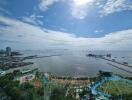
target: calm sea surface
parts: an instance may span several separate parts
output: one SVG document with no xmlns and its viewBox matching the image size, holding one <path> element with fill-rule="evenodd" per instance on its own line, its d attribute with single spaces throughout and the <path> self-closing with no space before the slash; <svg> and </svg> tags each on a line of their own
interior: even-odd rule
<svg viewBox="0 0 132 100">
<path fill-rule="evenodd" d="M 113 58 L 120 62 L 128 62 L 129 65 L 132 65 L 132 52 L 130 51 L 94 51 L 72 50 L 47 50 L 43 51 L 24 51 L 22 52 L 26 55 L 34 55 L 36 54 L 40 56 L 58 55 L 60 56 L 54 56 L 42 58 L 32 60 L 36 63 L 36 65 L 40 67 L 41 71 L 48 72 L 50 72 L 57 75 L 74 76 L 86 76 L 91 77 L 95 76 L 98 72 L 100 70 L 113 72 L 116 74 L 120 74 L 126 76 L 132 76 L 132 68 L 117 64 L 107 61 L 102 59 L 96 58 L 87 57 L 86 54 L 90 53 L 99 54 L 105 54 L 110 53 L 112 54 L 112 58 L 110 59 L 114 59 Z M 117 67 L 107 64 L 110 63 L 117 66 Z M 121 70 L 124 69 L 126 70 Z M 120 68 L 117 68 L 118 67 Z"/>
</svg>

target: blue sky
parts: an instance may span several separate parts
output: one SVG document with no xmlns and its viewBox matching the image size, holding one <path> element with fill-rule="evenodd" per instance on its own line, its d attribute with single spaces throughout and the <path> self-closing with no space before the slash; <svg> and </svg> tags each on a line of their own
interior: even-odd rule
<svg viewBox="0 0 132 100">
<path fill-rule="evenodd" d="M 130 44 L 131 46 L 131 41 L 132 21 L 132 0 L 0 0 L 0 33 L 1 47 L 9 45 L 19 48 L 18 44 L 27 47 L 35 45 L 34 42 L 40 43 L 40 46 L 37 47 L 40 48 L 42 44 L 38 41 L 32 41 L 31 37 L 40 40 L 40 37 L 45 37 L 42 40 L 48 44 L 44 46 L 49 47 L 57 48 L 68 47 L 89 47 L 93 46 L 93 49 L 131 49 Z M 12 31 L 20 27 L 19 33 Z M 122 38 L 127 35 L 130 38 Z M 96 42 L 95 44 L 91 43 L 91 40 Z M 119 41 L 123 42 L 124 45 L 122 46 Z M 18 42 L 12 42 L 10 41 L 20 41 Z M 99 46 L 95 45 L 99 43 Z M 32 34 L 29 32 L 33 32 Z M 28 39 L 25 37 L 29 37 Z M 18 26 L 21 25 L 23 26 Z"/>
</svg>

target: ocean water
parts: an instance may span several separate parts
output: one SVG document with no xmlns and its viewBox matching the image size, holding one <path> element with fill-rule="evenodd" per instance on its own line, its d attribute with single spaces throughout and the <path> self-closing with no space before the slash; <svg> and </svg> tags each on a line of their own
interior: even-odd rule
<svg viewBox="0 0 132 100">
<path fill-rule="evenodd" d="M 31 51 L 21 51 L 26 55 L 34 55 L 36 54 L 40 56 L 50 56 L 50 57 L 38 58 L 33 60 L 31 60 L 35 62 L 36 66 L 38 66 L 42 72 L 50 72 L 56 75 L 70 76 L 74 76 L 76 77 L 81 76 L 81 77 L 85 76 L 90 77 L 96 76 L 99 70 L 107 71 L 112 72 L 116 74 L 119 74 L 125 76 L 132 76 L 132 68 L 121 65 L 114 63 L 102 59 L 96 58 L 88 57 L 85 55 L 89 53 L 100 54 L 106 54 L 110 53 L 112 54 L 112 58 L 110 59 L 116 59 L 116 61 L 123 62 L 128 62 L 129 65 L 132 65 L 132 52 L 130 51 L 96 51 L 78 50 L 51 50 L 37 51 L 33 51 L 29 50 Z M 107 64 L 110 63 L 117 66 L 117 67 Z M 59 55 L 57 56 L 51 56 L 49 55 Z M 121 70 L 124 69 L 126 70 Z M 118 67 L 120 68 L 117 68 Z"/>
</svg>

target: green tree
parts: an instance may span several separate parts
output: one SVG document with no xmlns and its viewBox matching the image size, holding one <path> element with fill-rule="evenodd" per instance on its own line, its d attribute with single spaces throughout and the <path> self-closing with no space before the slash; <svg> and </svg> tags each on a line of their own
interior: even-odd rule
<svg viewBox="0 0 132 100">
<path fill-rule="evenodd" d="M 64 100 L 65 94 L 65 90 L 61 88 L 55 88 L 52 93 L 50 99 L 51 100 Z"/>
</svg>

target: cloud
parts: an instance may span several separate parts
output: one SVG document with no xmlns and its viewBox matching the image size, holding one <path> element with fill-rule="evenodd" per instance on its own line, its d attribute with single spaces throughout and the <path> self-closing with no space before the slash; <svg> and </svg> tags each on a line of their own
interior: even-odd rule
<svg viewBox="0 0 132 100">
<path fill-rule="evenodd" d="M 106 0 L 106 3 L 104 4 L 102 4 L 98 6 L 101 10 L 99 12 L 101 15 L 101 17 L 106 16 L 113 13 L 127 10 L 132 10 L 132 1 L 130 0 Z"/>
<path fill-rule="evenodd" d="M 94 0 L 86 0 L 82 1 L 78 0 L 41 0 L 40 4 L 39 5 L 40 10 L 43 11 L 47 11 L 54 3 L 61 2 L 68 2 L 70 7 L 71 12 L 70 12 L 73 17 L 77 19 L 82 19 L 86 18 L 86 17 L 88 13 L 88 9 L 91 4 L 93 4 Z"/>
<path fill-rule="evenodd" d="M 96 33 L 100 33 L 104 31 L 102 30 L 95 30 L 94 32 Z"/>
<path fill-rule="evenodd" d="M 42 18 L 44 17 L 39 15 L 33 14 L 32 15 L 23 17 L 22 20 L 25 22 L 36 25 L 43 25 L 43 22 L 38 19 Z"/>
<path fill-rule="evenodd" d="M 5 9 L 0 7 L 0 15 L 12 15 L 11 12 L 10 12 Z"/>
<path fill-rule="evenodd" d="M 3 7 L 8 5 L 8 4 L 7 0 L 0 0 L 0 15 L 12 15 L 12 13 L 7 10 L 5 10 L 7 9 Z"/>
<path fill-rule="evenodd" d="M 52 47 L 57 48 L 67 48 L 71 49 L 75 47 L 81 48 L 81 49 L 85 48 L 90 49 L 113 50 L 132 50 L 132 46 L 131 48 L 132 42 L 132 29 L 109 33 L 103 37 L 96 38 L 92 38 L 78 37 L 76 35 L 64 32 L 54 31 L 34 25 L 29 24 L 22 21 L 1 16 L 0 19 L 0 23 L 6 25 L 5 27 L 0 27 L 0 45 L 5 45 L 10 46 L 10 45 L 20 49 L 47 49 Z M 16 41 L 18 42 L 13 42 Z"/>
<path fill-rule="evenodd" d="M 39 6 L 40 10 L 45 11 L 52 5 L 56 2 L 61 1 L 59 0 L 40 0 L 40 2 Z"/>
<path fill-rule="evenodd" d="M 86 18 L 88 14 L 89 6 L 91 6 L 94 2 L 94 0 L 87 0 L 83 1 L 77 0 L 73 0 L 73 2 L 71 4 L 71 14 L 74 18 L 79 19 L 85 19 Z"/>
<path fill-rule="evenodd" d="M 74 18 L 78 19 L 82 19 L 86 18 L 87 14 L 87 7 L 85 6 L 78 7 L 74 6 L 73 7 L 71 10 L 71 14 Z"/>
<path fill-rule="evenodd" d="M 124 11 L 127 10 L 132 10 L 132 1 L 130 0 L 97 0 L 99 1 L 93 0 L 40 0 L 39 7 L 41 11 L 46 11 L 54 4 L 58 2 L 59 2 L 65 1 L 66 4 L 67 1 L 70 7 L 70 12 L 72 17 L 78 19 L 83 19 L 87 18 L 88 13 L 91 7 L 92 10 L 92 6 L 98 7 L 97 12 L 98 12 L 100 17 L 106 16 L 113 13 L 118 12 Z"/>
</svg>

